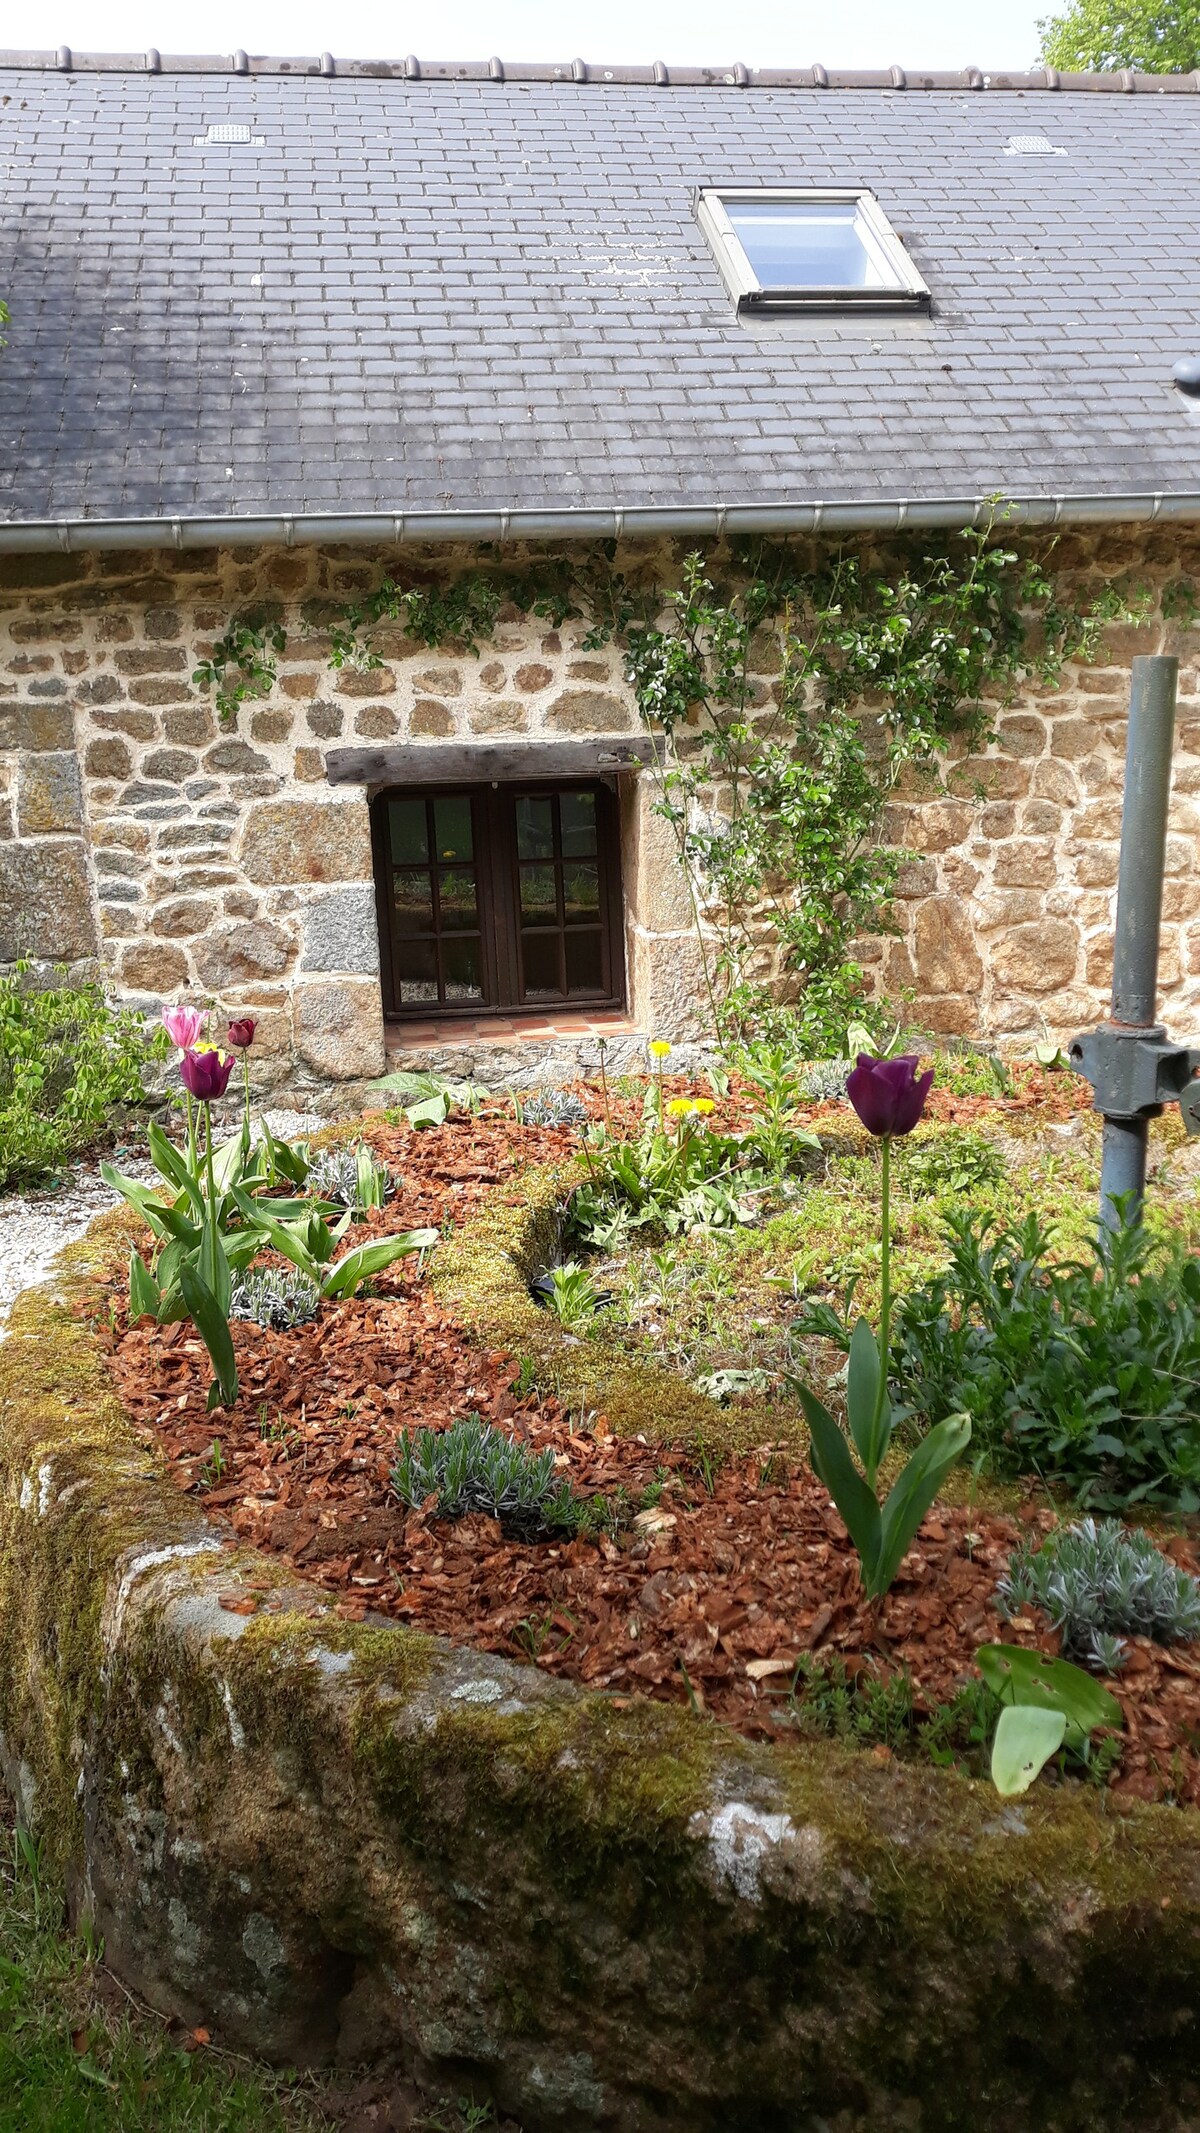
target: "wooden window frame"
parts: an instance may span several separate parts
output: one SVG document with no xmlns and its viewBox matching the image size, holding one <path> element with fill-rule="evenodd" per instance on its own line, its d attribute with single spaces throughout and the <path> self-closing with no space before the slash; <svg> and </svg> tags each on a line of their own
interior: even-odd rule
<svg viewBox="0 0 1200 2133">
<path fill-rule="evenodd" d="M 370 809 L 384 1014 L 391 1021 L 539 1017 L 620 1009 L 625 1005 L 624 904 L 621 876 L 619 802 L 614 780 L 603 777 L 552 777 L 491 784 L 448 780 L 443 784 L 390 785 L 373 794 Z M 396 974 L 388 803 L 398 799 L 436 799 L 447 797 L 471 799 L 478 903 L 486 997 L 479 1000 L 402 1001 Z M 603 991 L 528 1000 L 521 996 L 519 873 L 516 846 L 516 800 L 581 791 L 595 793 L 600 887 L 599 920 Z"/>
</svg>

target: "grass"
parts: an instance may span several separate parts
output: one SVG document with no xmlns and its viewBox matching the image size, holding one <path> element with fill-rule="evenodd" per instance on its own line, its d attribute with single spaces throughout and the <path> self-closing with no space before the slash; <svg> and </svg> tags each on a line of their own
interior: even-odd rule
<svg viewBox="0 0 1200 2133">
<path fill-rule="evenodd" d="M 278 2072 L 232 2056 L 156 2017 L 128 1996 L 103 1965 L 102 1950 L 90 1936 L 67 1930 L 61 1891 L 47 1874 L 39 1852 L 0 1798 L 0 2133 L 325 2133 L 346 2121 L 347 2092 L 308 2077 Z M 412 2133 L 499 2133 L 499 2123 L 488 2105 L 432 2100 L 411 2121 Z M 399 2121 L 381 2115 L 380 2124 L 411 2122 L 403 2113 Z"/>
</svg>

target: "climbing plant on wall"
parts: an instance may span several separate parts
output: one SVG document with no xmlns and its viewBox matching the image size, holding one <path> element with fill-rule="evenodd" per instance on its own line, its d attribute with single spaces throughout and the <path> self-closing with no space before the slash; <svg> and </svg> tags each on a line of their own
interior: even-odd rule
<svg viewBox="0 0 1200 2133">
<path fill-rule="evenodd" d="M 808 553 L 785 544 L 688 555 L 670 584 L 644 566 L 638 575 L 619 570 L 611 546 L 514 568 L 496 560 L 433 582 L 400 583 L 390 575 L 365 598 L 306 608 L 305 628 L 324 633 L 333 665 L 380 666 L 373 632 L 389 624 L 422 645 L 480 652 L 504 614 L 534 616 L 555 628 L 583 620 L 587 648 L 618 642 L 643 721 L 658 739 L 656 804 L 674 833 L 703 945 L 714 1020 L 733 1036 L 786 1019 L 795 1040 L 813 1053 L 839 1046 L 849 1020 L 864 1018 L 864 975 L 853 946 L 863 934 L 888 930 L 888 905 L 905 855 L 880 841 L 886 803 L 906 774 L 937 782 L 943 752 L 981 749 L 992 735 L 994 714 L 1028 674 L 1051 683 L 1069 658 L 1086 657 L 1104 620 L 1131 610 L 1115 591 L 1083 605 L 1059 586 L 1051 570 L 1053 552 L 1006 543 L 993 524 L 935 542 Z M 216 686 L 223 717 L 233 718 L 241 701 L 268 694 L 287 635 L 276 617 L 255 613 L 236 619 L 194 677 L 201 687 Z"/>
</svg>

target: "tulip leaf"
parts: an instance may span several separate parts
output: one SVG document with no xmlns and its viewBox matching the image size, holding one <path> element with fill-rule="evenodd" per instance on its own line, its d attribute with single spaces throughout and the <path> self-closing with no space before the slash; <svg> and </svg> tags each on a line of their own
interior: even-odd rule
<svg viewBox="0 0 1200 2133">
<path fill-rule="evenodd" d="M 881 1519 L 877 1499 L 854 1465 L 845 1436 L 826 1407 L 803 1385 L 796 1387 L 810 1428 L 810 1458 L 814 1473 L 830 1493 L 862 1561 L 866 1588 L 878 1560 L 881 1538 Z"/>
<path fill-rule="evenodd" d="M 159 1283 L 136 1249 L 131 1246 L 129 1276 L 129 1318 L 131 1323 L 145 1315 L 157 1317 L 161 1303 L 161 1292 Z"/>
<path fill-rule="evenodd" d="M 184 1260 L 179 1269 L 180 1287 L 188 1312 L 208 1351 L 213 1368 L 221 1404 L 230 1408 L 238 1398 L 238 1384 L 236 1361 L 228 1321 L 212 1291 L 194 1266 Z M 210 1391 L 209 1406 L 216 1404 Z"/>
<path fill-rule="evenodd" d="M 867 1583 L 868 1594 L 877 1597 L 888 1590 L 918 1529 L 947 1474 L 957 1462 L 971 1437 L 971 1422 L 965 1415 L 954 1415 L 937 1424 L 922 1441 L 893 1486 L 883 1507 L 880 1551 L 875 1568 Z"/>
<path fill-rule="evenodd" d="M 850 1344 L 847 1383 L 847 1404 L 851 1433 L 863 1464 L 868 1484 L 873 1490 L 878 1467 L 886 1451 L 891 1432 L 891 1411 L 886 1399 L 880 1402 L 881 1370 L 879 1351 L 873 1331 L 865 1318 L 860 1316 L 855 1325 Z"/>
<path fill-rule="evenodd" d="M 345 1255 L 327 1274 L 321 1284 L 321 1294 L 329 1300 L 338 1300 L 351 1296 L 363 1280 L 382 1270 L 402 1256 L 431 1247 L 438 1242 L 439 1231 L 426 1228 L 397 1234 L 356 1247 Z"/>
<path fill-rule="evenodd" d="M 228 1318 L 231 1299 L 231 1274 L 214 1209 L 210 1208 L 203 1228 L 198 1259 L 198 1271 L 214 1297 L 223 1317 Z"/>
<path fill-rule="evenodd" d="M 187 1198 L 199 1218 L 203 1219 L 205 1203 L 201 1190 L 186 1161 L 174 1147 L 158 1124 L 151 1121 L 147 1133 L 149 1151 L 156 1168 L 167 1182 L 175 1186 L 177 1192 Z"/>
<path fill-rule="evenodd" d="M 1020 1704 L 1006 1706 L 1001 1712 L 993 1742 L 991 1758 L 991 1776 L 997 1791 L 1004 1797 L 1013 1797 L 1026 1791 L 1062 1744 L 1068 1726 L 1064 1712 L 1038 1706 Z"/>
</svg>

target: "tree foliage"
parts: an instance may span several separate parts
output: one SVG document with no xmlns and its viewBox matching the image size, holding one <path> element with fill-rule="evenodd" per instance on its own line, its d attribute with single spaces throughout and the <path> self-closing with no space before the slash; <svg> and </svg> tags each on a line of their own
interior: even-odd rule
<svg viewBox="0 0 1200 2133">
<path fill-rule="evenodd" d="M 1039 20 L 1042 58 L 1064 71 L 1099 72 L 1127 69 L 1150 73 L 1186 72 L 1200 67 L 1200 0 L 1074 0 L 1065 14 Z"/>
</svg>

